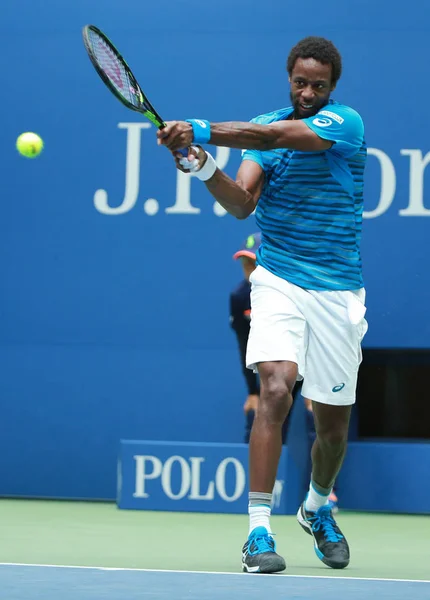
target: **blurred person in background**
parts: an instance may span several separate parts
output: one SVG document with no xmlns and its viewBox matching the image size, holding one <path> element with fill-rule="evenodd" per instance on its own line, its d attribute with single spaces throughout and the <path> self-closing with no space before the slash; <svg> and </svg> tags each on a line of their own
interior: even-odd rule
<svg viewBox="0 0 430 600">
<path fill-rule="evenodd" d="M 253 421 L 258 405 L 260 388 L 258 374 L 254 372 L 246 367 L 246 351 L 250 327 L 251 310 L 250 297 L 251 285 L 249 281 L 249 277 L 256 267 L 256 253 L 261 243 L 261 234 L 258 232 L 248 236 L 240 249 L 233 255 L 233 259 L 240 261 L 242 268 L 244 277 L 237 287 L 230 293 L 230 325 L 235 333 L 237 339 L 240 358 L 240 363 L 243 375 L 245 379 L 248 394 L 244 404 L 244 409 L 246 421 L 244 441 L 248 444 Z"/>
</svg>

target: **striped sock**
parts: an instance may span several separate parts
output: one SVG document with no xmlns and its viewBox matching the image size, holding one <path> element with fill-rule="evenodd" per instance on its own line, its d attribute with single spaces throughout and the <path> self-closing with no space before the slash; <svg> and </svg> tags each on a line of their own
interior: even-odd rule
<svg viewBox="0 0 430 600">
<path fill-rule="evenodd" d="M 272 494 L 259 492 L 249 492 L 249 499 L 248 511 L 249 515 L 249 534 L 257 527 L 261 526 L 266 528 L 268 533 L 272 533 L 270 526 L 270 522 Z"/>
</svg>

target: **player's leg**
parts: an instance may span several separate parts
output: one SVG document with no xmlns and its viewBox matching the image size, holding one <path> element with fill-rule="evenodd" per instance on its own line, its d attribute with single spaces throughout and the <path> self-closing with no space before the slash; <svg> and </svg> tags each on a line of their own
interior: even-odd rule
<svg viewBox="0 0 430 600">
<path fill-rule="evenodd" d="M 244 546 L 242 562 L 244 572 L 254 572 L 272 573 L 284 570 L 286 566 L 283 558 L 277 554 L 270 524 L 272 497 L 282 446 L 282 432 L 284 423 L 292 404 L 292 393 L 297 377 L 297 364 L 287 361 L 271 361 L 257 364 L 260 377 L 260 396 L 259 407 L 254 419 L 250 438 L 249 459 L 250 486 L 249 499 L 249 532 L 248 539 Z"/>
<path fill-rule="evenodd" d="M 309 491 L 305 500 L 299 509 L 297 517 L 300 524 L 305 531 L 313 536 L 315 552 L 322 562 L 333 568 L 344 568 L 349 564 L 350 556 L 349 547 L 345 537 L 333 517 L 332 508 L 329 500 L 332 493 L 335 480 L 340 470 L 346 452 L 351 405 L 345 406 L 335 406 L 313 401 L 313 409 L 316 433 L 316 438 L 312 448 L 312 473 Z"/>
<path fill-rule="evenodd" d="M 282 445 L 282 428 L 292 402 L 292 393 L 298 373 L 298 366 L 304 353 L 306 323 L 290 293 L 289 284 L 259 267 L 251 276 L 252 289 L 251 294 L 251 327 L 247 352 L 247 365 L 257 366 L 260 377 L 260 396 L 259 407 L 253 425 L 250 440 L 249 537 L 243 548 L 242 557 L 243 570 L 249 572 L 260 572 L 271 573 L 285 569 L 285 560 L 276 553 L 276 548 L 270 525 L 270 520 L 272 497 Z"/>
<path fill-rule="evenodd" d="M 306 377 L 302 393 L 312 401 L 315 424 L 316 438 L 312 450 L 312 475 L 308 494 L 297 515 L 300 524 L 306 532 L 313 536 L 316 554 L 324 563 L 333 568 L 343 568 L 348 565 L 350 556 L 348 544 L 332 515 L 329 499 L 336 478 L 342 465 L 346 450 L 351 409 L 354 402 L 358 370 L 361 359 L 361 350 L 360 345 L 366 326 L 363 316 L 355 322 L 351 318 L 351 305 L 358 301 L 350 291 L 316 295 L 315 304 L 307 315 L 310 326 L 306 367 Z"/>
<path fill-rule="evenodd" d="M 293 399 L 292 393 L 297 377 L 297 364 L 287 361 L 258 363 L 258 369 L 260 380 L 260 399 L 259 408 L 255 416 L 250 438 L 250 490 L 259 490 L 265 493 L 271 493 L 276 479 L 277 470 L 282 447 L 282 427 L 291 407 Z"/>
<path fill-rule="evenodd" d="M 312 448 L 312 481 L 318 491 L 327 491 L 327 497 L 331 493 L 336 478 L 341 468 L 347 447 L 348 431 L 352 405 L 342 406 L 336 406 L 313 402 L 313 410 L 316 434 L 316 438 Z M 315 511 L 324 503 L 318 498 L 309 498 L 308 507 Z"/>
</svg>

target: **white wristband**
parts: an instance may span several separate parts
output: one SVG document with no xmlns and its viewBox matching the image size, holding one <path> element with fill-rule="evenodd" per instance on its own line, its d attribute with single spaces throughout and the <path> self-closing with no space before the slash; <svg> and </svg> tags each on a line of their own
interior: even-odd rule
<svg viewBox="0 0 430 600">
<path fill-rule="evenodd" d="M 210 153 L 206 151 L 207 157 L 206 162 L 202 168 L 197 171 L 192 172 L 198 179 L 202 181 L 206 181 L 210 179 L 214 174 L 217 168 L 216 162 Z"/>
</svg>

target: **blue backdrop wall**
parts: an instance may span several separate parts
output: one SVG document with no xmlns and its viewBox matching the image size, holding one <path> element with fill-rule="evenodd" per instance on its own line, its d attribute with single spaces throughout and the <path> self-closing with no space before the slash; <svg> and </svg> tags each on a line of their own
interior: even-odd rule
<svg viewBox="0 0 430 600">
<path fill-rule="evenodd" d="M 0 451 L 3 455 L 0 494 L 17 494 L 115 497 L 115 461 L 120 438 L 190 441 L 238 442 L 242 440 L 244 390 L 234 338 L 228 323 L 228 294 L 241 277 L 240 267 L 230 258 L 245 236 L 256 228 L 252 217 L 244 222 L 222 214 L 202 184 L 176 172 L 169 153 L 155 144 L 155 129 L 119 104 L 105 89 L 86 56 L 81 39 L 81 26 L 92 22 L 108 33 L 129 61 L 154 104 L 166 120 L 198 117 L 213 120 L 244 120 L 290 103 L 285 61 L 291 46 L 306 34 L 326 35 L 338 45 L 344 57 L 344 74 L 334 97 L 356 108 L 364 118 L 369 149 L 362 252 L 368 297 L 367 347 L 429 348 L 430 322 L 427 317 L 430 297 L 426 260 L 430 207 L 428 195 L 429 127 L 424 115 L 430 88 L 428 69 L 430 9 L 426 1 L 415 1 L 413 11 L 404 11 L 404 3 L 371 0 L 306 2 L 306 19 L 285 0 L 266 2 L 264 14 L 250 1 L 203 3 L 192 0 L 160 0 L 155 4 L 127 0 L 77 0 L 67 3 L 45 0 L 17 0 L 3 5 L 0 23 L 0 66 L 2 74 L 2 134 L 0 138 L 2 177 L 0 344 L 2 409 Z M 41 157 L 29 162 L 14 150 L 15 137 L 27 130 L 39 132 L 47 145 Z M 233 177 L 239 164 L 240 152 L 219 149 L 217 159 Z"/>
</svg>

